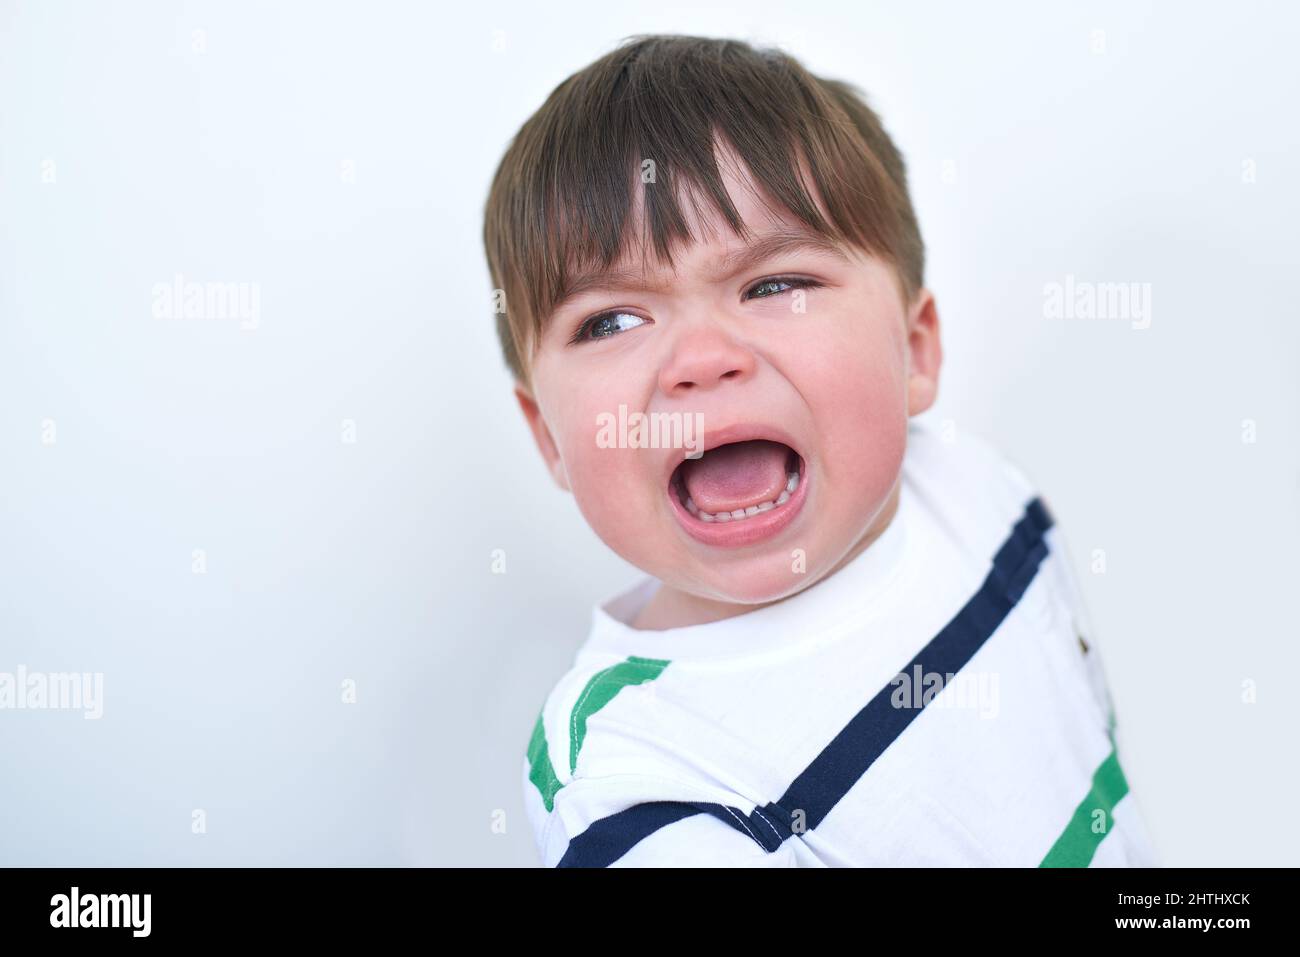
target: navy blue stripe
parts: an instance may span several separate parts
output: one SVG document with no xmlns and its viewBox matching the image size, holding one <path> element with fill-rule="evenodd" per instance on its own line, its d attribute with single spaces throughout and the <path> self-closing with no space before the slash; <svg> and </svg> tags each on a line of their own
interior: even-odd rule
<svg viewBox="0 0 1300 957">
<path fill-rule="evenodd" d="M 900 736 L 925 707 L 899 708 L 891 702 L 896 685 L 891 681 L 870 700 L 795 780 L 780 799 L 748 814 L 734 807 L 702 802 L 655 802 L 639 804 L 597 821 L 573 838 L 558 867 L 602 867 L 611 864 L 654 831 L 696 813 L 709 813 L 755 840 L 768 851 L 775 851 L 792 833 L 795 811 L 802 812 L 800 833 L 816 827 L 885 750 Z M 1054 522 L 1041 499 L 1034 498 L 994 558 L 992 568 L 978 591 L 941 631 L 899 673 L 911 675 L 918 666 L 923 673 L 957 674 L 999 627 L 1031 583 L 1048 551 L 1043 537 Z"/>
<path fill-rule="evenodd" d="M 611 816 L 595 821 L 572 841 L 557 867 L 607 867 L 643 838 L 676 821 L 699 813 L 699 808 L 692 804 L 681 802 L 654 802 L 635 805 Z"/>
<path fill-rule="evenodd" d="M 710 814 L 756 841 L 768 851 L 777 850 L 790 832 L 776 834 L 771 826 L 751 824 L 746 814 L 738 809 L 716 803 L 663 801 L 638 804 L 594 822 L 571 842 L 557 867 L 607 867 L 625 854 L 638 842 L 658 830 L 679 820 L 702 813 Z"/>
</svg>

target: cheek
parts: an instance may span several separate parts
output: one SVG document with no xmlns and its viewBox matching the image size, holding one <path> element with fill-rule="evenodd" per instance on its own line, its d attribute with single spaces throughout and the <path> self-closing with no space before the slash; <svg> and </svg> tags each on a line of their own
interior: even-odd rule
<svg viewBox="0 0 1300 957">
<path fill-rule="evenodd" d="M 623 554 L 634 551 L 638 536 L 644 538 L 647 520 L 651 517 L 654 505 L 650 497 L 653 492 L 646 477 L 654 471 L 653 464 L 645 459 L 654 451 L 602 446 L 595 440 L 594 429 L 571 438 L 565 453 L 569 469 L 570 483 L 576 504 L 593 531 L 610 547 Z"/>
<path fill-rule="evenodd" d="M 847 508 L 872 504 L 888 495 L 901 469 L 907 434 L 906 360 L 901 333 L 902 317 L 891 315 L 869 327 L 859 318 L 854 334 L 840 337 L 831 350 L 821 356 L 816 376 L 809 377 L 805 392 L 819 425 L 823 469 L 840 494 L 840 502 Z M 891 320 L 896 320 L 901 334 L 893 335 Z"/>
<path fill-rule="evenodd" d="M 865 374 L 846 381 L 833 390 L 825 418 L 828 422 L 825 444 L 828 474 L 853 494 L 859 493 L 869 499 L 888 494 L 901 467 L 906 444 L 907 413 L 902 381 L 891 367 L 867 369 Z"/>
<path fill-rule="evenodd" d="M 561 398 L 550 410 L 554 435 L 576 505 L 592 530 L 610 547 L 625 555 L 635 550 L 638 535 L 644 539 L 645 525 L 655 505 L 647 475 L 654 473 L 655 463 L 646 459 L 657 455 L 655 450 L 626 448 L 627 438 L 618 427 L 618 413 L 620 402 L 630 411 L 642 408 L 645 401 L 628 391 L 627 382 L 608 381 L 587 377 L 581 390 L 559 376 L 549 392 Z"/>
</svg>

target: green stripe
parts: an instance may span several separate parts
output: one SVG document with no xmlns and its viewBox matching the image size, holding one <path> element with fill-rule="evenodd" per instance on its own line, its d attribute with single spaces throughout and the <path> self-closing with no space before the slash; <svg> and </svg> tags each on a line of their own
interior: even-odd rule
<svg viewBox="0 0 1300 957">
<path fill-rule="evenodd" d="M 597 672 L 588 682 L 573 709 L 570 721 L 570 773 L 575 770 L 579 753 L 585 738 L 588 719 L 613 699 L 623 687 L 640 684 L 657 678 L 670 661 L 630 656 L 624 661 Z"/>
<path fill-rule="evenodd" d="M 574 771 L 580 749 L 585 738 L 588 719 L 616 696 L 623 687 L 643 683 L 658 677 L 670 661 L 630 656 L 624 661 L 596 673 L 588 682 L 573 708 L 569 723 L 570 755 L 570 772 Z M 538 789 L 548 812 L 553 810 L 555 794 L 563 787 L 552 764 L 543 719 L 543 713 L 539 713 L 528 747 L 529 779 Z"/>
<path fill-rule="evenodd" d="M 546 809 L 549 813 L 553 808 L 554 795 L 562 786 L 555 773 L 550 760 L 542 716 L 539 712 L 528 749 L 527 756 L 530 763 L 529 780 L 538 788 Z"/>
<path fill-rule="evenodd" d="M 1121 768 L 1112 735 L 1112 750 L 1094 774 L 1091 790 L 1077 808 L 1068 824 L 1039 866 L 1044 867 L 1087 867 L 1101 842 L 1113 827 L 1113 808 L 1128 792 L 1128 785 Z"/>
</svg>

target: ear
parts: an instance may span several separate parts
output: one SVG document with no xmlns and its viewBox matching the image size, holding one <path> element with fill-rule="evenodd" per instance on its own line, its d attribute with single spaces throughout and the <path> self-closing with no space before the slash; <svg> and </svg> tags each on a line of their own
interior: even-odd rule
<svg viewBox="0 0 1300 957">
<path fill-rule="evenodd" d="M 913 416 L 928 410 L 935 401 L 942 358 L 939 323 L 934 296 L 928 289 L 922 289 L 913 305 L 909 308 L 908 323 L 909 368 L 908 373 L 908 415 Z"/>
<path fill-rule="evenodd" d="M 570 491 L 567 474 L 557 448 L 536 401 L 525 387 L 516 382 L 514 389 L 515 396 L 528 424 L 548 470 L 561 489 Z"/>
</svg>

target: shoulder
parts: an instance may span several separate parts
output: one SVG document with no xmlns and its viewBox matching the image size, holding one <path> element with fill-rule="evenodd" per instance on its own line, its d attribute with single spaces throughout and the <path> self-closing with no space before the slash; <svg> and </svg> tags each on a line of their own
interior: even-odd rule
<svg viewBox="0 0 1300 957">
<path fill-rule="evenodd" d="M 523 765 L 524 802 L 541 863 L 544 867 L 745 866 L 793 866 L 795 851 L 791 842 L 783 842 L 779 823 L 756 807 L 751 808 L 728 788 L 710 784 L 657 757 L 653 728 L 646 724 L 646 699 L 629 704 L 628 692 L 642 692 L 649 685 L 635 681 L 657 668 L 644 660 L 616 663 L 601 669 L 574 669 L 557 684 L 538 716 Z"/>
<path fill-rule="evenodd" d="M 528 750 L 530 762 L 551 766 L 550 771 L 539 772 L 555 779 L 552 787 L 563 786 L 575 776 L 590 727 L 591 719 L 612 704 L 625 689 L 644 685 L 659 678 L 669 664 L 668 660 L 634 656 L 619 657 L 611 654 L 580 654 L 574 665 L 556 683 L 543 703 L 532 730 Z"/>
<path fill-rule="evenodd" d="M 1083 673 L 1101 711 L 1114 715 L 1084 598 L 1058 518 L 1042 491 L 1018 463 L 972 432 L 912 420 L 904 475 L 927 513 L 935 517 L 950 538 L 961 542 L 972 559 L 981 563 L 1008 557 L 1005 578 L 1023 583 L 1025 567 L 1037 569 L 1029 582 L 1036 583 L 1016 605 L 1022 620 L 1058 638 L 1055 649 L 1072 668 L 1082 662 Z"/>
<path fill-rule="evenodd" d="M 1002 540 L 1010 528 L 1031 511 L 1050 523 L 1052 514 L 1042 493 L 1018 463 L 978 434 L 947 421 L 935 422 L 921 418 L 910 420 L 902 478 L 905 491 L 947 534 L 979 556 L 991 545 Z"/>
<path fill-rule="evenodd" d="M 579 653 L 574 665 L 555 683 L 539 710 L 532 726 L 523 763 L 523 785 L 526 810 L 544 860 L 547 855 L 547 835 L 559 814 L 572 805 L 575 797 L 591 792 L 590 780 L 605 777 L 617 778 L 614 788 L 602 788 L 599 801 L 586 801 L 584 813 L 607 811 L 626 798 L 634 800 L 639 789 L 630 785 L 638 776 L 626 770 L 638 765 L 631 759 L 641 751 L 632 733 L 640 723 L 637 716 L 653 705 L 653 692 L 645 693 L 670 665 L 667 660 L 633 656 Z M 602 739 L 604 746 L 592 748 L 593 738 Z M 593 751 L 600 752 L 603 758 L 593 762 Z M 626 765 L 618 759 L 619 753 L 627 754 Z M 617 729 L 624 728 L 626 739 Z"/>
<path fill-rule="evenodd" d="M 904 463 L 904 473 L 923 485 L 944 485 L 956 494 L 966 489 L 968 495 L 999 496 L 1023 504 L 1023 500 L 1038 494 L 1034 483 L 1019 464 L 980 435 L 946 420 L 938 422 L 922 418 L 910 420 L 908 430 L 908 445 Z"/>
<path fill-rule="evenodd" d="M 789 862 L 791 851 L 771 842 L 776 825 L 753 807 L 753 797 L 738 793 L 734 784 L 702 771 L 693 743 L 725 733 L 700 720 L 691 677 L 680 676 L 675 687 L 671 661 L 644 657 L 586 653 L 557 681 L 536 716 L 521 769 L 525 806 L 541 861 L 546 866 L 643 866 L 735 863 L 774 867 Z"/>
</svg>

